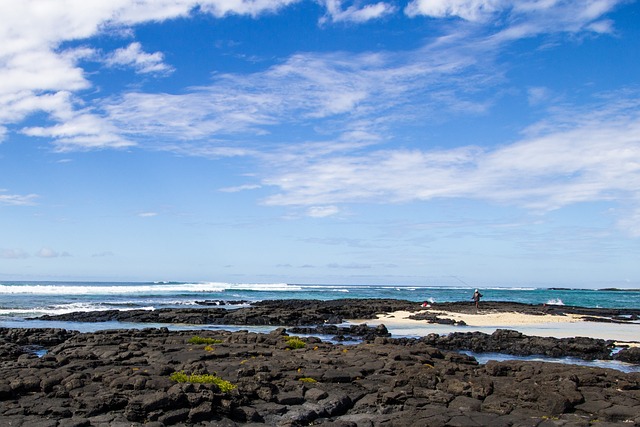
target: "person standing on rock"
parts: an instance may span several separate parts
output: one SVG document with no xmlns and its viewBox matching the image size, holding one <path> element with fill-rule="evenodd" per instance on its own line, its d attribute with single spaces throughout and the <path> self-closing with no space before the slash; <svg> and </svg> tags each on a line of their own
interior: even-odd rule
<svg viewBox="0 0 640 427">
<path fill-rule="evenodd" d="M 478 290 L 479 289 L 475 289 L 475 291 L 472 297 L 472 299 L 475 303 L 476 309 L 479 309 L 479 302 L 482 295 Z"/>
</svg>

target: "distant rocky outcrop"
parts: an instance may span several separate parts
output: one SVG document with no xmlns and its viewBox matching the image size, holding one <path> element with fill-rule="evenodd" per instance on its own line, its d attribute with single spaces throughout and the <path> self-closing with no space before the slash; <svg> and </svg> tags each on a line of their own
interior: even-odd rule
<svg viewBox="0 0 640 427">
<path fill-rule="evenodd" d="M 503 312 L 513 312 L 531 315 L 558 315 L 576 314 L 587 316 L 593 320 L 627 323 L 637 320 L 640 315 L 640 309 L 612 309 L 523 304 L 511 302 L 482 302 L 479 312 L 471 302 L 434 303 L 424 307 L 416 302 L 392 299 L 346 299 L 323 301 L 322 300 L 267 300 L 253 303 L 249 306 L 225 306 L 218 301 L 211 301 L 198 308 L 182 308 L 174 309 L 77 312 L 57 315 L 45 315 L 37 318 L 41 320 L 54 320 L 88 322 L 116 321 L 146 323 L 175 323 L 225 325 L 262 325 L 285 326 L 305 326 L 342 323 L 346 319 L 375 319 L 377 315 L 391 313 L 397 311 L 420 312 L 414 318 L 434 321 L 440 323 L 453 322 L 438 318 L 435 312 L 442 311 L 475 314 Z"/>
</svg>

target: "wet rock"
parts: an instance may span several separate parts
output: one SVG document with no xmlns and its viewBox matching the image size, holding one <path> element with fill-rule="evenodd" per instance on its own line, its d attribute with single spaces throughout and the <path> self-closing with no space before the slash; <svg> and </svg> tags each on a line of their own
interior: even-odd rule
<svg viewBox="0 0 640 427">
<path fill-rule="evenodd" d="M 640 347 L 627 347 L 629 348 L 624 348 L 614 355 L 613 359 L 617 360 L 630 363 L 640 364 Z"/>
</svg>

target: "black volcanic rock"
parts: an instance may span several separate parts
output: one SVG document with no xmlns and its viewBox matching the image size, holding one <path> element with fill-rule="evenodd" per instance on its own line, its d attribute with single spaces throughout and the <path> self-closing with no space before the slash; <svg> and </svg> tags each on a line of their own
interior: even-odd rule
<svg viewBox="0 0 640 427">
<path fill-rule="evenodd" d="M 404 300 L 386 299 L 341 299 L 328 301 L 312 300 L 269 300 L 257 302 L 248 307 L 240 307 L 232 306 L 227 308 L 205 305 L 199 308 L 187 308 L 173 309 L 83 312 L 79 312 L 57 315 L 45 315 L 37 318 L 41 320 L 54 320 L 88 322 L 119 321 L 149 323 L 174 323 L 230 325 L 265 325 L 304 326 L 341 323 L 345 319 L 374 319 L 379 314 L 389 313 L 397 311 L 422 312 L 414 315 L 416 319 L 432 319 L 439 321 L 432 311 L 446 311 L 475 314 L 482 313 L 511 312 L 533 315 L 551 315 L 564 316 L 568 314 L 576 314 L 603 321 L 622 323 L 629 323 L 640 316 L 640 309 L 613 309 L 524 304 L 511 302 L 482 302 L 478 311 L 472 303 L 466 302 L 434 303 L 425 308 L 418 303 Z"/>
<path fill-rule="evenodd" d="M 640 347 L 629 347 L 627 348 L 623 348 L 612 357 L 617 360 L 629 363 L 640 364 Z"/>
<path fill-rule="evenodd" d="M 141 330 L 114 330 L 91 333 L 57 333 L 53 330 L 10 332 L 0 330 L 0 342 L 7 343 L 14 339 L 39 345 L 49 340 L 47 355 L 41 358 L 25 355 L 9 360 L 3 359 L 0 368 L 0 419 L 3 425 L 42 426 L 227 426 L 250 425 L 292 426 L 315 425 L 339 426 L 574 425 L 637 425 L 640 421 L 640 373 L 624 373 L 613 370 L 538 362 L 490 362 L 482 366 L 472 357 L 436 348 L 424 339 L 396 339 L 380 336 L 358 345 L 329 344 L 312 337 L 302 339 L 306 344 L 304 348 L 292 349 L 287 345 L 287 330 L 277 329 L 269 334 L 217 331 L 177 332 L 150 328 Z M 214 374 L 237 387 L 227 392 L 214 384 L 178 383 L 169 378 L 174 371 L 189 374 Z M 194 335 L 218 340 L 210 345 L 188 343 Z M 501 331 L 494 339 L 498 342 L 525 337 Z M 56 342 L 50 341 L 47 333 L 58 337 Z"/>
<path fill-rule="evenodd" d="M 420 339 L 432 346 L 439 348 L 453 350 L 468 350 L 479 353 L 485 353 L 490 352 L 517 355 L 521 356 L 542 355 L 550 357 L 565 357 L 569 356 L 588 360 L 603 359 L 601 360 L 611 359 L 611 353 L 615 346 L 613 341 L 583 337 L 561 338 L 527 336 L 517 331 L 504 329 L 498 329 L 492 335 L 479 332 L 456 332 L 443 336 L 432 334 Z"/>
<path fill-rule="evenodd" d="M 365 325 L 339 326 L 346 319 L 375 319 L 377 315 L 399 311 L 415 312 L 412 318 L 441 323 L 453 321 L 438 318 L 437 313 L 441 311 L 472 313 L 516 312 L 532 315 L 556 315 L 579 314 L 613 322 L 631 322 L 639 314 L 640 310 L 607 309 L 564 306 L 535 305 L 507 302 L 482 302 L 479 312 L 472 303 L 462 302 L 431 304 L 426 308 L 415 302 L 391 299 L 343 299 L 326 301 L 312 300 L 272 300 L 257 302 L 251 306 L 232 309 L 208 306 L 200 308 L 120 311 L 80 312 L 54 316 L 41 316 L 39 320 L 57 320 L 91 322 L 114 321 L 145 323 L 177 323 L 197 325 L 261 325 L 295 327 L 293 333 L 328 335 L 339 341 L 357 339 L 371 340 L 381 336 L 387 336 L 388 331 L 374 330 Z M 544 355 L 552 357 L 573 356 L 588 360 L 599 359 L 610 359 L 614 342 L 580 337 L 562 339 L 525 336 L 515 331 L 499 330 L 492 334 L 456 332 L 443 337 L 435 335 L 422 338 L 435 347 L 452 350 L 469 350 L 477 352 L 495 352 L 518 355 Z M 13 343 L 0 344 L 0 354 L 12 358 L 24 353 L 23 349 Z M 616 357 L 634 363 L 638 363 L 634 350 L 619 353 Z M 464 322 L 452 322 L 463 328 Z"/>
</svg>

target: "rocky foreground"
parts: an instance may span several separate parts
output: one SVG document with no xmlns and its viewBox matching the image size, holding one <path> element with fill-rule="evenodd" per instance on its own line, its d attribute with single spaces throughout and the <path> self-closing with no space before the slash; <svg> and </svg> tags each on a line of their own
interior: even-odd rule
<svg viewBox="0 0 640 427">
<path fill-rule="evenodd" d="M 50 427 L 115 426 L 233 426 L 237 425 L 304 426 L 576 426 L 640 425 L 640 373 L 623 373 L 615 370 L 538 362 L 491 362 L 480 366 L 474 358 L 436 347 L 445 345 L 435 336 L 413 339 L 390 339 L 383 327 L 377 327 L 373 337 L 357 345 L 331 344 L 312 337 L 292 341 L 283 327 L 266 334 L 244 332 L 206 331 L 172 332 L 166 329 L 120 330 L 80 333 L 58 329 L 0 329 L 0 426 Z M 524 339 L 512 331 L 498 331 L 494 342 Z M 448 343 L 452 346 L 475 339 L 480 337 L 461 334 Z M 208 374 L 227 382 L 199 384 Z M 38 348 L 48 352 L 40 358 L 31 353 Z M 186 382 L 176 382 L 175 373 L 181 373 Z"/>
<path fill-rule="evenodd" d="M 44 317 L 40 319 L 92 322 L 115 320 L 142 323 L 283 326 L 268 334 L 216 331 L 172 331 L 162 328 L 81 333 L 59 329 L 0 329 L 0 426 L 51 427 L 114 426 L 231 426 L 240 425 L 299 426 L 575 426 L 640 425 L 640 373 L 624 373 L 615 370 L 538 362 L 508 361 L 479 365 L 475 359 L 455 351 L 496 352 L 523 355 L 572 356 L 590 360 L 612 358 L 640 364 L 640 349 L 629 347 L 613 355 L 614 342 L 588 338 L 533 338 L 511 330 L 499 330 L 491 335 L 461 330 L 446 336 L 432 334 L 419 339 L 392 338 L 384 326 L 340 325 L 347 319 L 373 319 L 379 314 L 402 310 L 416 313 L 414 318 L 437 323 L 446 321 L 412 301 L 382 300 L 266 301 L 231 310 L 214 301 L 203 301 L 201 308 L 94 312 Z M 597 321 L 624 323 L 638 321 L 639 310 L 609 310 L 502 303 L 483 303 L 482 312 L 502 311 L 552 315 L 581 314 Z M 433 304 L 432 310 L 476 312 L 470 303 Z M 335 342 L 358 339 L 360 344 L 344 345 L 321 341 L 317 336 L 328 336 Z M 292 333 L 309 336 L 291 341 Z"/>
</svg>

